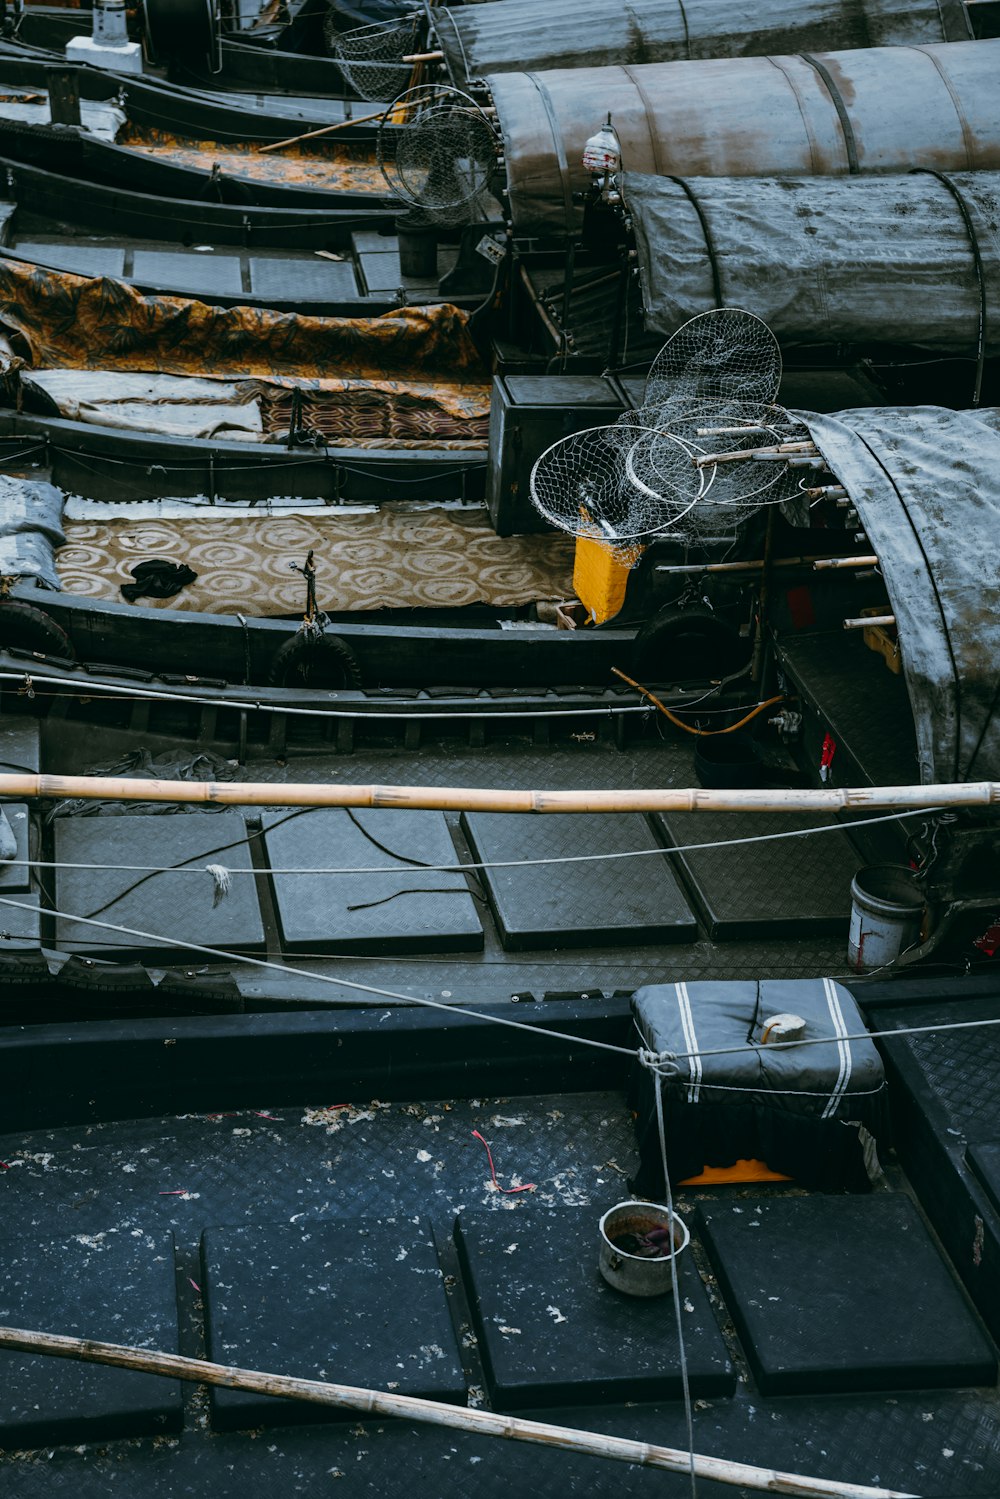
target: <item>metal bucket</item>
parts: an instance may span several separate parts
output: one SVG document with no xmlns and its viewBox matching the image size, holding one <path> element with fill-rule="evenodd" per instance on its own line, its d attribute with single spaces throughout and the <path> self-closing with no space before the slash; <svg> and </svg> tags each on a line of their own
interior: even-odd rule
<svg viewBox="0 0 1000 1499">
<path fill-rule="evenodd" d="M 859 972 L 880 968 L 892 962 L 919 939 L 924 904 L 922 894 L 914 883 L 912 871 L 902 866 L 885 865 L 862 868 L 854 877 L 851 887 L 852 906 L 848 946 L 848 966 Z"/>
<path fill-rule="evenodd" d="M 660 1204 L 632 1200 L 619 1203 L 604 1214 L 599 1225 L 600 1238 L 599 1269 L 604 1280 L 616 1290 L 638 1297 L 656 1297 L 669 1292 L 673 1284 L 674 1261 L 689 1245 L 690 1236 L 686 1225 L 679 1217 Z M 673 1252 L 656 1258 L 648 1258 L 621 1250 L 615 1242 L 618 1235 L 646 1233 L 651 1229 L 672 1229 Z"/>
</svg>

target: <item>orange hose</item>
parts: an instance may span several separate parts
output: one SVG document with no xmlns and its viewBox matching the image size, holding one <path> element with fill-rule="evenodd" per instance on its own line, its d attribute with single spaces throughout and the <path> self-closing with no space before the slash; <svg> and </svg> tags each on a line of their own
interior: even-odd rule
<svg viewBox="0 0 1000 1499">
<path fill-rule="evenodd" d="M 675 726 L 688 733 L 703 737 L 713 737 L 732 733 L 748 724 L 760 713 L 766 709 L 784 701 L 784 695 L 777 695 L 757 705 L 742 718 L 725 729 L 702 731 L 685 723 L 669 709 L 652 693 L 617 668 L 612 668 L 612 672 L 650 701 Z"/>
</svg>

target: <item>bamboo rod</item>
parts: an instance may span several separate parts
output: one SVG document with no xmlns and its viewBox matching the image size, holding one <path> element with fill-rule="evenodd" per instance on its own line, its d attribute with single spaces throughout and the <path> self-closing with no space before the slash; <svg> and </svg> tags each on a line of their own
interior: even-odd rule
<svg viewBox="0 0 1000 1499">
<path fill-rule="evenodd" d="M 501 1437 L 678 1473 L 688 1473 L 693 1461 L 687 1451 L 403 1395 L 228 1366 L 158 1351 L 0 1326 L 0 1347 L 130 1369 L 167 1377 L 338 1407 L 380 1416 L 397 1417 L 486 1436 Z M 694 1454 L 694 1472 L 702 1479 L 805 1499 L 915 1499 L 899 1491 L 807 1477 L 767 1468 Z"/>
<path fill-rule="evenodd" d="M 443 61 L 444 59 L 444 52 L 440 50 L 404 55 L 401 60 L 404 64 L 414 64 Z"/>
<path fill-rule="evenodd" d="M 307 132 L 300 135 L 263 146 L 258 148 L 259 154 L 275 151 L 301 142 L 330 134 L 348 128 L 349 126 L 367 123 L 384 117 L 385 111 L 381 110 L 364 116 L 346 118 L 330 125 Z"/>
<path fill-rule="evenodd" d="M 818 559 L 813 563 L 814 570 L 848 570 L 860 567 L 876 567 L 879 559 L 875 554 L 852 557 L 842 557 Z"/>
<path fill-rule="evenodd" d="M 752 811 L 756 812 L 923 809 L 950 806 L 991 806 L 1000 804 L 1000 781 L 849 788 L 750 789 L 524 790 L 386 785 L 206 782 L 14 773 L 0 774 L 0 796 L 16 800 L 59 797 L 217 805 L 287 807 L 385 807 L 394 809 L 553 814 L 610 812 Z"/>
<path fill-rule="evenodd" d="M 656 574 L 742 573 L 758 571 L 763 565 L 763 559 L 717 563 L 660 564 L 655 567 Z M 794 556 L 774 559 L 772 566 L 777 567 L 812 566 L 838 561 L 840 559 L 819 558 L 811 556 Z"/>
<path fill-rule="evenodd" d="M 819 451 L 812 442 L 788 442 L 779 444 L 774 444 L 753 449 L 738 450 L 725 453 L 707 454 L 692 460 L 698 468 L 762 457 L 778 459 L 802 456 L 819 457 Z"/>
<path fill-rule="evenodd" d="M 852 630 L 875 626 L 887 627 L 896 625 L 895 615 L 890 614 L 880 614 L 844 619 L 843 624 L 845 630 Z"/>
</svg>

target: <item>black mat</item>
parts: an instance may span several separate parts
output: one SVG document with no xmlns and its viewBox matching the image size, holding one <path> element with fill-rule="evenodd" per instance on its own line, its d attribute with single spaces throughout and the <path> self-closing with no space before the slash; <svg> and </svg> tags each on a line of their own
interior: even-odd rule
<svg viewBox="0 0 1000 1499">
<path fill-rule="evenodd" d="M 136 249 L 133 254 L 131 277 L 138 282 L 155 287 L 168 287 L 199 294 L 215 293 L 227 296 L 239 296 L 243 290 L 240 255 L 231 253 L 200 254 L 196 252 Z"/>
<path fill-rule="evenodd" d="M 505 949 L 641 944 L 693 940 L 697 931 L 695 919 L 665 858 L 644 853 L 642 857 L 564 863 L 544 862 L 572 856 L 608 854 L 659 848 L 644 815 L 589 814 L 555 815 L 463 813 L 462 824 L 478 862 L 540 860 L 540 864 L 485 870 L 483 877 Z"/>
<path fill-rule="evenodd" d="M 870 1007 L 867 1020 L 877 1030 L 940 1025 L 942 1030 L 880 1039 L 892 1096 L 897 1150 L 922 1205 L 995 1339 L 1000 1339 L 1000 1210 L 997 1203 L 997 1147 L 1000 1131 L 1000 1000 L 980 988 L 964 999 L 961 982 L 944 985 L 938 1000 Z M 961 1024 L 965 1028 L 947 1031 L 948 1024 Z"/>
<path fill-rule="evenodd" d="M 840 1196 L 782 1199 L 701 1206 L 698 1216 L 722 1289 L 759 1386 L 764 1394 L 796 1394 L 993 1384 L 996 1376 L 996 1353 L 909 1199 L 903 1194 L 880 1193 L 863 1199 Z"/>
<path fill-rule="evenodd" d="M 249 950 L 263 945 L 264 932 L 253 878 L 238 872 L 252 868 L 246 841 L 246 823 L 238 811 L 150 816 L 137 815 L 56 819 L 54 826 L 55 859 L 60 862 L 108 865 L 108 869 L 60 869 L 55 873 L 56 908 L 70 915 L 56 917 L 57 945 L 64 950 L 93 954 L 123 949 L 188 961 L 185 951 L 171 946 L 170 938 L 227 949 Z M 202 866 L 216 862 L 236 871 L 228 894 L 214 907 L 214 879 Z M 147 932 L 149 937 L 134 937 L 72 920 L 77 914 Z M 141 872 L 115 866 L 167 867 L 186 863 L 202 872 L 157 873 L 145 879 Z"/>
<path fill-rule="evenodd" d="M 995 1210 L 1000 1210 L 1000 1140 L 968 1145 L 964 1157 L 985 1190 Z"/>
<path fill-rule="evenodd" d="M 460 1214 L 455 1227 L 494 1403 L 499 1407 L 679 1397 L 682 1389 L 673 1295 L 644 1299 L 627 1296 L 606 1285 L 598 1271 L 598 1213 L 591 1209 L 553 1209 L 536 1202 L 517 1214 Z M 736 1378 L 703 1285 L 688 1253 L 683 1259 L 680 1283 L 684 1339 L 691 1389 L 696 1397 L 732 1393 Z"/>
<path fill-rule="evenodd" d="M 12 892 L 2 891 L 0 895 L 17 902 L 17 906 L 0 905 L 0 954 L 38 948 L 41 940 L 40 899 L 38 892 Z"/>
<path fill-rule="evenodd" d="M 435 811 L 347 810 L 322 808 L 288 821 L 287 814 L 266 813 L 264 817 L 266 855 L 273 869 L 388 869 L 390 873 L 272 875 L 284 945 L 293 949 L 363 952 L 479 951 L 483 945 L 483 930 L 465 875 L 424 869 L 420 865 L 453 866 L 459 861 L 444 816 Z"/>
<path fill-rule="evenodd" d="M 346 1218 L 336 1221 L 208 1229 L 202 1236 L 202 1279 L 210 1357 L 230 1364 L 465 1404 L 466 1387 L 446 1294 L 428 1223 L 422 1218 Z M 353 1413 L 214 1387 L 211 1393 L 214 1424 L 230 1428 L 349 1416 Z"/>
<path fill-rule="evenodd" d="M 787 837 L 714 849 L 700 849 L 677 855 L 675 863 L 683 869 L 697 905 L 713 939 L 828 934 L 847 933 L 850 913 L 850 883 L 861 862 L 844 831 L 836 830 L 805 837 Z M 814 827 L 835 828 L 833 818 L 818 819 L 796 814 L 750 814 L 672 813 L 656 815 L 668 841 L 676 847 L 793 832 Z"/>
<path fill-rule="evenodd" d="M 359 294 L 353 265 L 350 261 L 338 262 L 318 258 L 314 261 L 306 261 L 301 258 L 287 258 L 254 256 L 250 262 L 251 283 L 254 294 L 262 299 L 310 301 L 352 299 Z"/>
<path fill-rule="evenodd" d="M 7 714 L 0 723 L 0 771 L 37 773 L 40 767 L 40 728 L 38 720 L 32 717 Z"/>
<path fill-rule="evenodd" d="M 160 1229 L 134 1233 L 121 1229 L 56 1239 L 33 1237 L 28 1223 L 4 1223 L 0 1233 L 3 1274 L 0 1283 L 0 1324 L 141 1346 L 177 1353 L 178 1341 L 173 1235 Z M 162 1433 L 180 1427 L 182 1410 L 179 1385 L 157 1376 L 13 1351 L 0 1351 L 0 1448 L 103 1439 L 131 1434 Z M 24 1170 L 27 1162 L 5 1163 L 8 1173 Z"/>
</svg>

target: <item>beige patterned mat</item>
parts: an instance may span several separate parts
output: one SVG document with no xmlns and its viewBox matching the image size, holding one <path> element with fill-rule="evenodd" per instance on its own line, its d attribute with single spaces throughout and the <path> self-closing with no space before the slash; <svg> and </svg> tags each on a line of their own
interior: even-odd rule
<svg viewBox="0 0 1000 1499">
<path fill-rule="evenodd" d="M 332 511 L 311 515 L 226 517 L 216 510 L 181 519 L 66 521 L 67 544 L 56 554 L 60 578 L 66 591 L 121 602 L 120 585 L 131 580 L 131 567 L 154 556 L 189 565 L 199 577 L 171 600 L 139 599 L 141 606 L 257 616 L 296 614 L 304 605 L 303 579 L 288 564 L 303 562 L 310 547 L 316 552 L 318 603 L 330 611 L 369 610 L 392 607 L 457 607 L 479 602 L 503 606 L 572 596 L 573 539 L 560 534 L 498 538 L 481 511 L 427 510 L 345 515 Z"/>
</svg>

